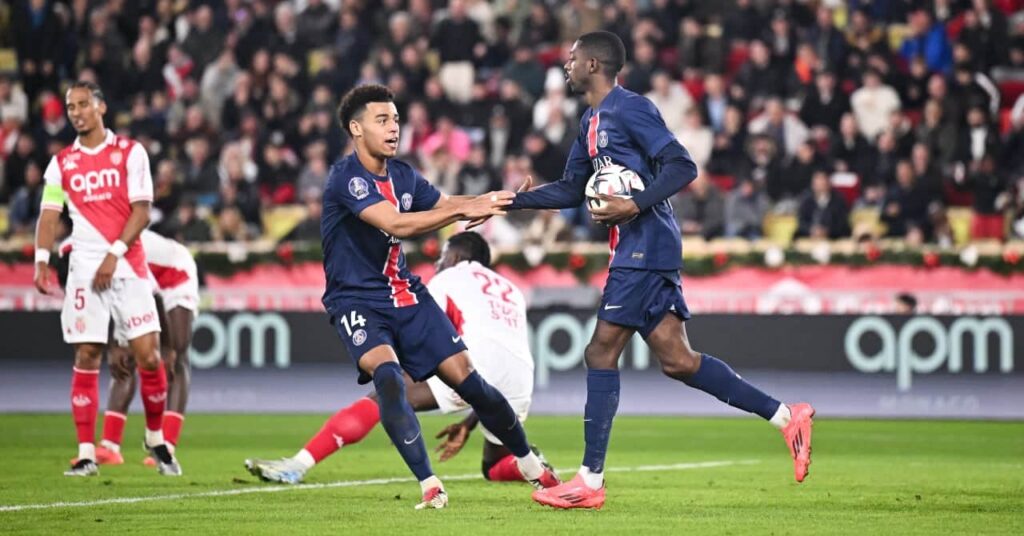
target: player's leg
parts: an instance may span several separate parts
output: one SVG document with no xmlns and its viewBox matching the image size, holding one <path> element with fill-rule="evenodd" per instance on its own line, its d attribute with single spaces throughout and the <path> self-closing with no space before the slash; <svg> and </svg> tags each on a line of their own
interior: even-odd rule
<svg viewBox="0 0 1024 536">
<path fill-rule="evenodd" d="M 420 483 L 424 495 L 423 502 L 416 508 L 441 508 L 447 505 L 447 498 L 440 480 L 434 475 L 426 449 L 419 422 L 407 397 L 403 371 L 393 347 L 386 345 L 378 345 L 362 355 L 358 363 L 360 369 L 372 378 L 378 398 L 381 423 L 401 456 Z"/>
<path fill-rule="evenodd" d="M 516 457 L 508 448 L 497 442 L 496 438 L 487 437 L 486 433 L 482 451 L 481 466 L 484 478 L 490 481 L 513 481 L 522 482 L 526 480 L 519 468 Z M 536 446 L 531 445 L 531 449 L 541 462 L 544 467 L 554 473 L 554 468 L 550 465 Z"/>
<path fill-rule="evenodd" d="M 164 436 L 172 451 L 177 447 L 184 420 L 189 395 L 191 376 L 190 351 L 194 313 L 189 309 L 182 307 L 172 307 L 166 314 L 166 329 L 169 335 L 168 339 L 169 347 L 174 353 L 172 376 L 168 389 L 167 407 L 164 415 L 163 424 Z"/>
<path fill-rule="evenodd" d="M 80 343 L 74 345 L 75 359 L 70 393 L 72 414 L 76 429 L 78 442 L 78 455 L 69 470 L 65 472 L 65 476 L 92 476 L 97 474 L 95 444 L 95 428 L 98 408 L 99 392 L 98 382 L 104 344 L 94 343 Z"/>
<path fill-rule="evenodd" d="M 783 432 L 795 461 L 796 479 L 801 482 L 806 475 L 810 459 L 811 426 L 814 411 L 809 404 L 795 404 L 791 407 L 781 403 L 745 380 L 724 362 L 712 356 L 695 351 L 689 344 L 684 321 L 673 315 L 666 315 L 645 339 L 659 360 L 663 371 L 667 376 L 708 393 L 731 406 L 759 415 Z"/>
<path fill-rule="evenodd" d="M 618 364 L 619 357 L 634 332 L 633 328 L 599 319 L 591 340 L 585 350 L 585 360 L 587 367 L 587 399 L 584 412 L 584 427 L 585 451 L 579 472 L 572 480 L 552 489 L 534 492 L 533 499 L 542 504 L 559 508 L 600 508 L 604 505 L 605 495 L 603 472 L 612 425 L 618 406 L 620 387 Z M 609 290 L 606 286 L 605 298 L 603 302 L 607 300 Z"/>
<path fill-rule="evenodd" d="M 471 367 L 468 352 L 462 351 L 444 360 L 438 367 L 437 375 L 473 408 L 482 425 L 489 430 L 515 455 L 520 469 L 524 477 L 536 487 L 541 488 L 553 487 L 559 483 L 557 476 L 552 472 L 546 469 L 537 456 L 531 449 L 524 430 L 517 415 L 507 400 L 499 391 L 489 384 Z"/>
<path fill-rule="evenodd" d="M 252 474 L 266 481 L 292 484 L 296 484 L 302 481 L 307 471 L 343 447 L 354 445 L 363 439 L 380 421 L 380 411 L 377 393 L 372 392 L 332 415 L 300 451 L 291 457 L 274 460 L 246 459 L 246 466 Z M 435 410 L 439 407 L 433 393 L 426 383 L 415 383 L 405 374 L 407 400 L 415 412 Z"/>
<path fill-rule="evenodd" d="M 114 306 L 112 310 L 115 323 L 115 338 L 126 341 L 138 368 L 140 390 L 146 422 L 144 444 L 157 462 L 158 473 L 169 476 L 179 476 L 182 469 L 166 445 L 162 430 L 163 416 L 166 405 L 168 379 L 160 354 L 160 325 L 155 301 L 148 281 L 136 279 L 115 280 L 111 289 Z"/>
<path fill-rule="evenodd" d="M 121 452 L 121 447 L 128 409 L 136 391 L 136 378 L 135 363 L 128 349 L 115 343 L 108 345 L 107 354 L 111 378 L 108 395 L 108 402 L 103 421 L 103 436 L 97 451 L 97 462 L 101 464 L 118 465 L 124 462 Z"/>
</svg>

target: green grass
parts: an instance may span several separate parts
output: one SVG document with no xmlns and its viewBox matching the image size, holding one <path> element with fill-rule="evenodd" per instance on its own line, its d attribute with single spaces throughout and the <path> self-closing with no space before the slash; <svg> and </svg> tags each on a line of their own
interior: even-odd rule
<svg viewBox="0 0 1024 536">
<path fill-rule="evenodd" d="M 489 483 L 479 479 L 448 482 L 451 507 L 445 511 L 414 512 L 420 489 L 412 482 L 141 502 L 0 512 L 0 533 L 108 533 L 174 531 L 192 534 L 422 534 L 560 534 L 569 533 L 759 534 L 828 533 L 871 534 L 1024 534 L 1024 423 L 818 420 L 815 428 L 813 472 L 803 485 L 793 482 L 791 463 L 781 437 L 767 425 L 754 419 L 694 419 L 619 417 L 613 435 L 608 466 L 619 467 L 726 460 L 753 460 L 757 463 L 678 470 L 609 473 L 609 500 L 603 511 L 553 511 L 531 503 L 525 484 Z M 321 424 L 323 416 L 253 415 L 240 416 L 192 415 L 186 423 L 180 457 L 187 475 L 178 479 L 160 477 L 141 465 L 141 416 L 132 415 L 127 432 L 126 465 L 103 468 L 98 478 L 69 479 L 60 475 L 74 449 L 73 428 L 68 415 L 0 415 L 0 506 L 267 488 L 245 472 L 241 461 L 247 457 L 275 457 L 293 453 Z M 359 445 L 348 447 L 307 475 L 311 484 L 409 475 L 380 428 Z M 582 449 L 580 418 L 534 417 L 527 423 L 531 438 L 557 467 L 577 466 Z M 441 476 L 479 473 L 480 436 L 476 433 L 470 445 L 454 460 L 435 466 Z M 438 430 L 449 419 L 425 417 L 424 432 Z"/>
</svg>

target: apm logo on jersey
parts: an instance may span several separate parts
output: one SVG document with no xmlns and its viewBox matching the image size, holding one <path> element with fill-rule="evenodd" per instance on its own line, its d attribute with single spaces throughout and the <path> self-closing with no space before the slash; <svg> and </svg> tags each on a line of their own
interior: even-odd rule
<svg viewBox="0 0 1024 536">
<path fill-rule="evenodd" d="M 121 177 L 119 170 L 107 168 L 96 171 L 90 171 L 83 174 L 79 173 L 71 176 L 69 181 L 71 190 L 76 193 L 86 193 L 82 198 L 82 202 L 87 202 L 104 201 L 113 198 L 113 190 L 120 187 Z"/>
</svg>

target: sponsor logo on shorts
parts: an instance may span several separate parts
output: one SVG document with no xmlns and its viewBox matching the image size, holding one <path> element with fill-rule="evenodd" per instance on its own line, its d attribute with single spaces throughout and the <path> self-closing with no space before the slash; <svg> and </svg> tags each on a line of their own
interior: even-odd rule
<svg viewBox="0 0 1024 536">
<path fill-rule="evenodd" d="M 72 404 L 76 407 L 84 407 L 89 405 L 93 402 L 89 396 L 83 394 L 79 394 L 72 397 Z"/>
<path fill-rule="evenodd" d="M 358 329 L 353 333 L 352 337 L 352 341 L 355 346 L 360 346 L 366 342 L 367 336 L 367 332 L 363 329 Z"/>
<path fill-rule="evenodd" d="M 122 324 L 123 329 L 128 330 L 150 324 L 156 321 L 156 316 L 154 312 L 150 312 L 140 316 L 132 316 L 125 320 Z"/>
<path fill-rule="evenodd" d="M 358 200 L 361 200 L 365 198 L 369 195 L 369 190 L 367 181 L 360 177 L 352 177 L 348 185 L 348 189 L 351 195 Z"/>
</svg>

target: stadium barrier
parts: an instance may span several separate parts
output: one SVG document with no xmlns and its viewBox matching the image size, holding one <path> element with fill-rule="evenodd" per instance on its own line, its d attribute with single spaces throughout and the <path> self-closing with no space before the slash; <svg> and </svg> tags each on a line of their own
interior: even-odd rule
<svg viewBox="0 0 1024 536">
<path fill-rule="evenodd" d="M 869 416 L 1024 418 L 1024 374 L 1019 360 L 1024 354 L 1024 316 L 724 315 L 699 315 L 686 324 L 693 347 L 728 361 L 735 369 L 784 399 L 809 398 L 833 414 Z M 359 395 L 361 390 L 348 381 L 353 369 L 325 315 L 312 313 L 226 312 L 202 314 L 196 319 L 192 361 L 199 384 L 227 392 L 244 379 L 246 389 L 259 391 L 258 382 L 272 380 L 274 389 L 285 389 L 277 398 L 258 397 L 268 411 L 312 410 L 319 406 L 302 406 L 303 397 L 322 400 Z M 536 410 L 551 413 L 577 412 L 585 396 L 583 352 L 596 321 L 593 310 L 558 306 L 529 311 L 531 340 L 535 361 Z M 727 407 L 660 376 L 657 360 L 637 336 L 627 346 L 621 361 L 624 385 L 623 407 L 626 413 L 719 413 Z M 18 391 L 19 375 L 59 370 L 71 362 L 71 350 L 59 338 L 59 314 L 55 312 L 0 312 L 0 322 L 8 333 L 53 334 L 33 337 L 11 337 L 0 349 L 6 386 Z M 23 399 L 13 406 L 0 395 L 0 410 L 40 408 Z M 316 395 L 317 386 L 305 383 L 313 376 L 332 391 Z M 231 404 L 205 408 L 197 410 L 231 410 Z M 218 396 L 221 405 L 229 396 Z"/>
</svg>

